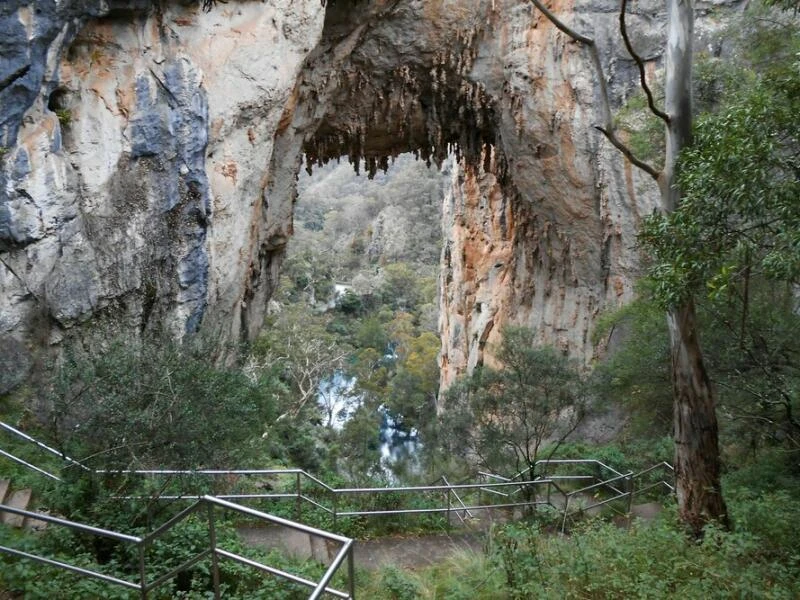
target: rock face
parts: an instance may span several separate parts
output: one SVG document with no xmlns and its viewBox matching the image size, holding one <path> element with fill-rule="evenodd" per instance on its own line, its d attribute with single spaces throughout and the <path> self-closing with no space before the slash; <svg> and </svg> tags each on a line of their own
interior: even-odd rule
<svg viewBox="0 0 800 600">
<path fill-rule="evenodd" d="M 0 23 L 3 51 L 0 76 L 0 144 L 3 148 L 0 194 L 0 336 L 33 346 L 57 341 L 66 333 L 83 337 L 94 331 L 141 332 L 164 329 L 177 337 L 197 331 L 202 323 L 224 340 L 238 335 L 246 292 L 255 264 L 265 262 L 291 231 L 290 202 L 275 212 L 263 195 L 274 135 L 306 57 L 321 34 L 324 12 L 319 0 L 278 0 L 269 2 L 233 2 L 204 13 L 197 2 L 64 2 L 4 3 Z"/>
<path fill-rule="evenodd" d="M 631 298 L 637 263 L 633 242 L 639 216 L 651 212 L 656 190 L 591 129 L 597 118 L 595 77 L 585 52 L 550 25 L 526 0 L 328 0 L 232 0 L 203 12 L 195 1 L 120 1 L 5 2 L 0 12 L 0 338 L 20 350 L 109 329 L 142 332 L 164 329 L 179 337 L 203 328 L 222 342 L 251 338 L 259 330 L 291 227 L 296 176 L 305 154 L 308 165 L 345 156 L 371 173 L 405 151 L 439 163 L 455 152 L 451 191 L 445 206 L 441 293 L 442 377 L 445 385 L 465 369 L 488 360 L 504 323 L 528 324 L 540 332 L 540 338 L 588 361 L 595 350 L 591 335 L 598 311 Z M 596 37 L 618 104 L 633 90 L 636 73 L 616 31 L 616 4 L 602 0 L 580 0 L 574 5 L 557 0 L 551 9 L 579 29 Z M 660 60 L 662 5 L 647 0 L 628 19 L 635 45 L 653 68 Z M 31 364 L 25 356 L 2 364 Z"/>
</svg>

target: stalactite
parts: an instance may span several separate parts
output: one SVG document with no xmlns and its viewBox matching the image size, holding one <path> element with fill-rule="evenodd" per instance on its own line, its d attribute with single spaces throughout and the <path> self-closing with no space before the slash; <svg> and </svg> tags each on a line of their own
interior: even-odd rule
<svg viewBox="0 0 800 600">
<path fill-rule="evenodd" d="M 317 91 L 320 97 L 334 96 L 329 118 L 324 119 L 325 127 L 304 143 L 307 169 L 343 155 L 348 156 L 356 171 L 360 172 L 362 159 L 367 173 L 371 176 L 379 169 L 387 169 L 390 160 L 402 152 L 414 151 L 420 160 L 439 165 L 453 152 L 471 164 L 498 169 L 505 163 L 503 158 L 492 160 L 493 152 L 485 150 L 496 147 L 496 116 L 493 102 L 484 88 L 471 81 L 468 77 L 475 60 L 484 25 L 476 14 L 462 23 L 450 43 L 436 50 L 427 63 L 413 59 L 386 73 L 377 74 L 364 66 L 371 62 L 368 55 L 359 55 L 357 60 L 323 79 Z M 379 132 L 380 139 L 370 139 L 371 131 Z"/>
</svg>

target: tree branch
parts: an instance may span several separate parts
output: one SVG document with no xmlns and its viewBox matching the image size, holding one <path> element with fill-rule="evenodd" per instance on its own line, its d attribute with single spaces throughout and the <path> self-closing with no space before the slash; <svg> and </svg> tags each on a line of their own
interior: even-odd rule
<svg viewBox="0 0 800 600">
<path fill-rule="evenodd" d="M 666 124 L 669 125 L 670 119 L 668 115 L 656 107 L 652 93 L 646 81 L 645 65 L 643 60 L 635 51 L 629 38 L 627 30 L 625 18 L 627 5 L 628 0 L 621 0 L 619 19 L 620 25 L 620 32 L 627 50 L 636 63 L 639 70 L 640 80 L 640 85 L 646 96 L 649 108 L 652 113 L 659 118 Z"/>
<path fill-rule="evenodd" d="M 644 161 L 636 157 L 631 150 L 616 136 L 613 118 L 611 113 L 607 82 L 597 48 L 594 40 L 575 31 L 561 21 L 539 0 L 530 0 L 545 16 L 555 27 L 576 41 L 585 45 L 588 49 L 598 77 L 598 82 L 600 90 L 601 108 L 603 115 L 603 125 L 594 127 L 599 131 L 634 165 L 647 173 L 657 181 L 660 176 L 660 172 Z"/>
<path fill-rule="evenodd" d="M 660 172 L 644 161 L 636 157 L 633 153 L 616 135 L 614 129 L 607 129 L 596 124 L 595 128 L 603 134 L 615 148 L 616 148 L 634 165 L 647 173 L 654 179 L 659 180 Z"/>
</svg>

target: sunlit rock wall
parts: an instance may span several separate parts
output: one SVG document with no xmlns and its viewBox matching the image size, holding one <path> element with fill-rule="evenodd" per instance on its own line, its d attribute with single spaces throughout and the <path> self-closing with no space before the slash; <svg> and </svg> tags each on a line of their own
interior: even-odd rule
<svg viewBox="0 0 800 600">
<path fill-rule="evenodd" d="M 507 170 L 499 180 L 494 159 L 488 168 L 463 166 L 454 172 L 451 193 L 445 202 L 444 225 L 445 245 L 441 294 L 442 380 L 446 386 L 460 373 L 491 360 L 505 324 L 526 325 L 536 330 L 542 343 L 549 343 L 589 364 L 599 347 L 592 335 L 598 314 L 631 299 L 638 268 L 635 233 L 641 216 L 654 210 L 658 190 L 650 178 L 634 170 L 593 127 L 600 119 L 598 88 L 587 51 L 557 30 L 527 2 L 497 1 L 488 8 L 486 24 L 469 77 L 478 82 L 495 104 L 497 139 L 493 154 L 506 156 Z M 612 101 L 618 106 L 636 89 L 634 66 L 617 31 L 617 4 L 602 2 L 554 2 L 550 8 L 578 30 L 595 37 L 611 84 Z M 649 61 L 651 75 L 661 55 L 660 41 L 663 22 L 659 3 L 638 3 L 636 10 L 648 16 L 632 15 L 628 19 L 635 44 Z"/>
</svg>

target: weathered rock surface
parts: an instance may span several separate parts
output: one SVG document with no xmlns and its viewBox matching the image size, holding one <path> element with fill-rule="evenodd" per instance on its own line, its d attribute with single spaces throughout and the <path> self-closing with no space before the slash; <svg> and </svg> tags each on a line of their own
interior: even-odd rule
<svg viewBox="0 0 800 600">
<path fill-rule="evenodd" d="M 4 149 L 0 179 L 0 336 L 35 345 L 59 340 L 65 332 L 84 334 L 92 330 L 145 331 L 164 329 L 178 337 L 198 330 L 201 322 L 227 340 L 239 332 L 246 288 L 254 259 L 271 251 L 266 239 L 287 236 L 292 224 L 289 212 L 268 218 L 269 204 L 263 197 L 273 138 L 304 61 L 321 33 L 324 11 L 318 0 L 278 0 L 269 2 L 233 2 L 203 13 L 198 2 L 40 2 L 4 4 L 0 21 L 0 38 L 4 39 L 0 96 L 0 144 Z"/>
<path fill-rule="evenodd" d="M 338 0 L 323 7 L 319 0 L 244 0 L 217 4 L 208 14 L 191 1 L 42 1 L 5 3 L 0 10 L 0 320 L 0 342 L 14 339 L 19 350 L 111 328 L 126 331 L 166 330 L 178 337 L 205 328 L 222 342 L 253 337 L 260 327 L 292 223 L 296 178 L 304 153 L 310 164 L 344 156 L 374 172 L 402 152 L 417 152 L 426 160 L 441 161 L 454 151 L 458 158 L 445 208 L 442 286 L 443 382 L 487 359 L 504 323 L 529 324 L 546 340 L 588 361 L 594 351 L 591 335 L 598 311 L 631 298 L 638 260 L 633 245 L 638 218 L 653 209 L 654 186 L 634 170 L 591 128 L 597 119 L 595 79 L 585 52 L 550 25 L 526 0 Z M 616 31 L 617 4 L 603 0 L 557 1 L 551 8 L 577 28 L 595 35 L 618 103 L 633 90 L 636 73 Z M 649 0 L 637 4 L 629 20 L 633 39 L 653 70 L 660 60 L 662 5 Z"/>
</svg>

